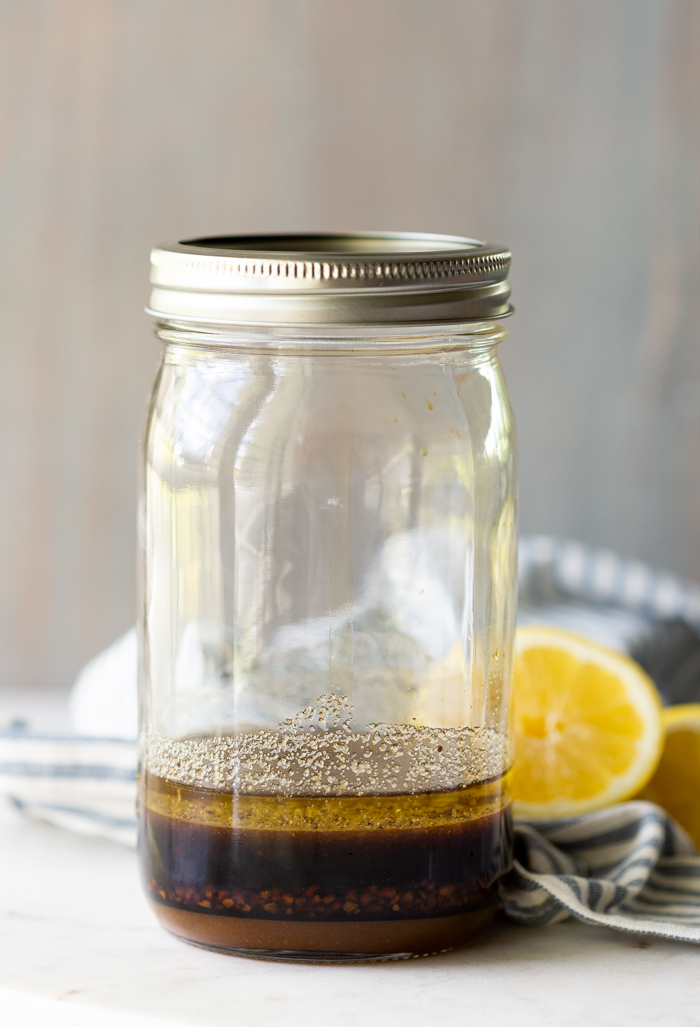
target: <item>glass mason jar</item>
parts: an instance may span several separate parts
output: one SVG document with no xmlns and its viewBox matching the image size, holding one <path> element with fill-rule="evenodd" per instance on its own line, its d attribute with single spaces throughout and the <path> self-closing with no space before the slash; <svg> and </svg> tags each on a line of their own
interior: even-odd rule
<svg viewBox="0 0 700 1027">
<path fill-rule="evenodd" d="M 275 959 L 342 961 L 395 958 L 438 951 L 464 943 L 485 927 L 496 909 L 498 881 L 511 861 L 509 695 L 515 600 L 517 504 L 512 420 L 497 351 L 505 332 L 497 319 L 509 313 L 508 250 L 461 238 L 412 234 L 292 236 L 200 239 L 153 250 L 151 308 L 164 349 L 147 423 L 141 510 L 142 577 L 140 855 L 147 890 L 162 925 L 182 938 L 208 948 Z"/>
</svg>

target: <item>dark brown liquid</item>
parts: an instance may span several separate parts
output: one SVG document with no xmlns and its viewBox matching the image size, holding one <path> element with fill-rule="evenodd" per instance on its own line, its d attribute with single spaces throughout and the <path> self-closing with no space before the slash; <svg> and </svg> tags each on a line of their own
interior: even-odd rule
<svg viewBox="0 0 700 1027">
<path fill-rule="evenodd" d="M 167 927 L 197 943 L 238 950 L 301 952 L 366 954 L 422 952 L 461 943 L 486 921 L 497 900 L 497 880 L 509 866 L 511 842 L 510 817 L 502 780 L 478 784 L 454 792 L 393 796 L 287 798 L 230 794 L 182 786 L 147 775 L 143 783 L 140 848 L 145 883 Z"/>
</svg>

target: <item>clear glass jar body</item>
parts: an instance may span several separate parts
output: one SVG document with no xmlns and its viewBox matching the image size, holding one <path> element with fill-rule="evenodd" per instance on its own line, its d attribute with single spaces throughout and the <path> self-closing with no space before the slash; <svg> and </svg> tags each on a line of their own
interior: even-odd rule
<svg viewBox="0 0 700 1027">
<path fill-rule="evenodd" d="M 498 361 L 501 326 L 483 324 L 395 338 L 269 338 L 173 328 L 160 330 L 165 345 L 147 422 L 141 519 L 143 583 L 140 853 L 146 889 L 164 926 L 183 938 L 208 947 L 269 958 L 318 960 L 386 959 L 441 950 L 467 941 L 487 923 L 496 908 L 498 879 L 511 862 L 508 778 L 510 764 L 509 693 L 515 601 L 517 511 L 514 443 L 509 404 Z"/>
</svg>

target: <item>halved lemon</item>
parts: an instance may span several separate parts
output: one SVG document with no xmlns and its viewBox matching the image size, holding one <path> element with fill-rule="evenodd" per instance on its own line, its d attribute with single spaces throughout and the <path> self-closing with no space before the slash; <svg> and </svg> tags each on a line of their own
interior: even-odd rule
<svg viewBox="0 0 700 1027">
<path fill-rule="evenodd" d="M 517 815 L 537 820 L 574 816 L 621 801 L 637 793 L 651 777 L 659 762 L 663 741 L 660 698 L 652 681 L 632 659 L 569 631 L 543 626 L 526 626 L 516 632 L 514 672 L 514 715 L 515 757 L 513 779 L 514 810 Z"/>
<path fill-rule="evenodd" d="M 640 792 L 638 797 L 660 804 L 687 832 L 700 848 L 700 703 L 691 703 L 663 709 L 662 722 L 666 733 L 661 759 L 652 778 Z"/>
</svg>

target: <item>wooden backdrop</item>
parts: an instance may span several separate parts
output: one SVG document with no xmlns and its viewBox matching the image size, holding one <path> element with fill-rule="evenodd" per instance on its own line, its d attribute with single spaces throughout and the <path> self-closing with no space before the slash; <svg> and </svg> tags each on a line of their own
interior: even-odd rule
<svg viewBox="0 0 700 1027">
<path fill-rule="evenodd" d="M 157 241 L 219 232 L 343 228 L 412 229 L 464 233 L 506 242 L 514 252 L 513 286 L 517 313 L 503 352 L 519 423 L 522 458 L 522 528 L 603 544 L 700 579 L 700 258 L 700 2 L 696 0 L 0 0 L 0 685 L 68 684 L 82 663 L 134 620 L 135 464 L 142 415 L 157 356 L 145 314 L 149 246 Z"/>
</svg>

